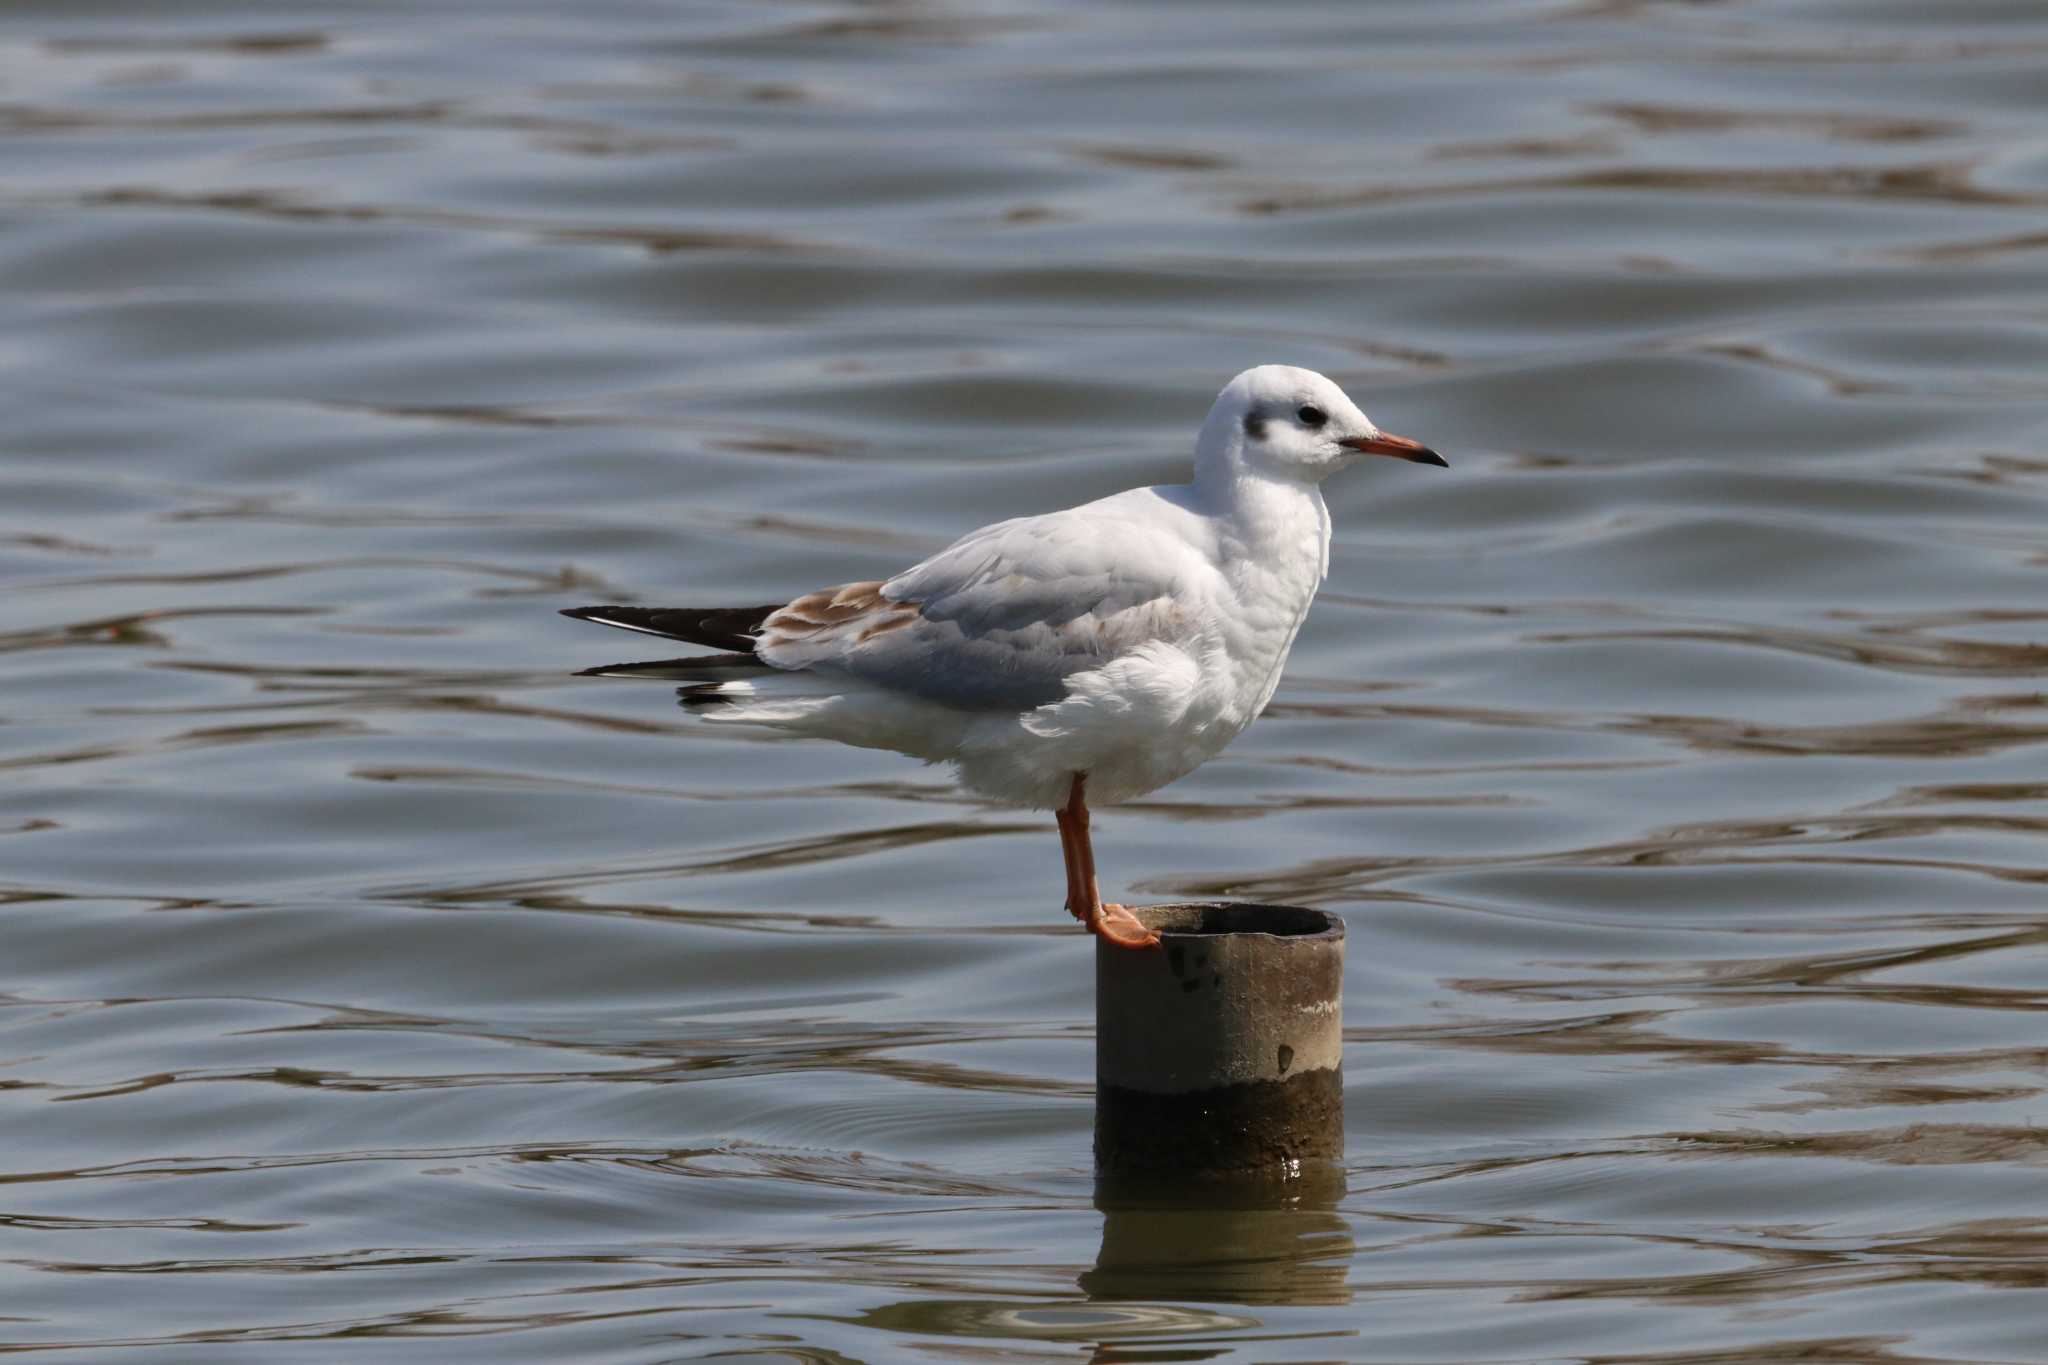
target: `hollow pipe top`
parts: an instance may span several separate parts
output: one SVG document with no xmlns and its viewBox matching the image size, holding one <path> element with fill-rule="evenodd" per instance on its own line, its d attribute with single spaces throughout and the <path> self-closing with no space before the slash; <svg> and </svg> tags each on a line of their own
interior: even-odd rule
<svg viewBox="0 0 2048 1365">
<path fill-rule="evenodd" d="M 1164 940 L 1179 937 L 1203 937 L 1252 934 L 1293 939 L 1344 939 L 1345 923 L 1341 917 L 1327 912 L 1298 906 L 1243 903 L 1182 903 L 1132 909 L 1134 914 Z"/>
</svg>

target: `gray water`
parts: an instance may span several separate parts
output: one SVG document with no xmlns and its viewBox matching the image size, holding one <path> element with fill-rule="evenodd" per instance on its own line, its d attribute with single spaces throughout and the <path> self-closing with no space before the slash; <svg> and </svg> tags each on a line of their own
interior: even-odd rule
<svg viewBox="0 0 2048 1365">
<path fill-rule="evenodd" d="M 267 3 L 50 0 L 0 14 L 0 1348 L 54 1361 L 1995 1361 L 2048 1359 L 2048 439 L 2048 8 L 2021 0 L 1503 0 L 1449 4 Z M 896 756 L 694 730 L 666 687 L 569 676 L 646 650 L 554 614 L 584 601 L 754 602 L 894 570 L 970 526 L 1183 475 L 1195 424 L 1231 373 L 1268 360 L 1330 371 L 1384 425 L 1444 450 L 1449 472 L 1375 461 L 1332 484 L 1334 567 L 1269 714 L 1216 762 L 1096 826 L 1112 894 L 1295 901 L 1341 912 L 1351 933 L 1344 1182 L 1254 1207 L 1099 1208 L 1090 1172 L 1092 949 L 1064 915 L 1051 819 L 981 805 Z"/>
</svg>

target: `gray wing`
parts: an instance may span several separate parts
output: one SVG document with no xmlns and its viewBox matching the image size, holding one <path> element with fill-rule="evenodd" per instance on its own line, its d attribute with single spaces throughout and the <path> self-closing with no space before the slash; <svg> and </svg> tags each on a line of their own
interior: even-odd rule
<svg viewBox="0 0 2048 1365">
<path fill-rule="evenodd" d="M 976 532 L 886 582 L 853 584 L 801 598 L 767 619 L 756 647 L 759 657 L 778 667 L 843 672 L 864 681 L 963 708 L 1025 710 L 1062 700 L 1068 679 L 1147 641 L 1184 639 L 1195 631 L 1206 560 L 1172 527 L 1091 506 L 999 523 Z"/>
</svg>

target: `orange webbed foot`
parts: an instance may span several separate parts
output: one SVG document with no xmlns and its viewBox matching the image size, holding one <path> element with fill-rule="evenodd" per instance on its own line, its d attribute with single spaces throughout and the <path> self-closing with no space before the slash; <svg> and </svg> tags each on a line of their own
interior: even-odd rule
<svg viewBox="0 0 2048 1365">
<path fill-rule="evenodd" d="M 1101 913 L 1089 928 L 1107 942 L 1117 947 L 1136 950 L 1156 947 L 1159 942 L 1158 935 L 1146 927 L 1138 918 L 1122 905 L 1106 903 L 1101 906 Z"/>
</svg>

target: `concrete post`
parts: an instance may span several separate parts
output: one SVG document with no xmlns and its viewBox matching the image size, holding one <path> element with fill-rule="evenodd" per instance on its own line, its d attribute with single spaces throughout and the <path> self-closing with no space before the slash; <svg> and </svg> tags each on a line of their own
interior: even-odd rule
<svg viewBox="0 0 2048 1365">
<path fill-rule="evenodd" d="M 1138 951 L 1096 944 L 1097 1094 L 1095 1149 L 1097 1174 L 1112 1182 L 1291 1179 L 1342 1163 L 1343 1147 L 1341 1058 L 1344 924 L 1337 916 L 1300 907 L 1211 903 L 1132 908 L 1162 938 L 1158 949 Z"/>
</svg>

